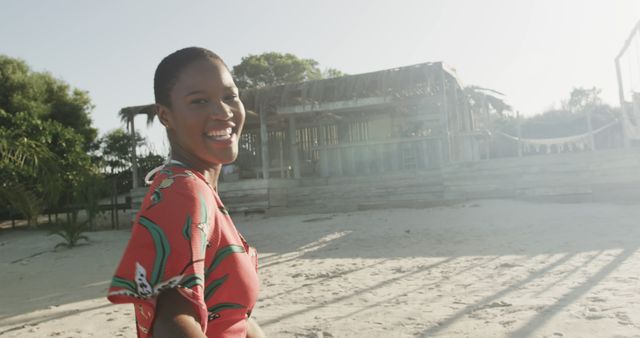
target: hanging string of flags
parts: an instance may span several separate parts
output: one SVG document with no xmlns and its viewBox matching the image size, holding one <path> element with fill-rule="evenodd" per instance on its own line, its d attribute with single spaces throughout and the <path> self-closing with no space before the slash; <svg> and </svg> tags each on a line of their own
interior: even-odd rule
<svg viewBox="0 0 640 338">
<path fill-rule="evenodd" d="M 593 131 L 581 134 L 566 137 L 537 139 L 525 138 L 521 138 L 498 131 L 496 133 L 508 139 L 518 142 L 522 145 L 524 152 L 530 152 L 534 149 L 537 153 L 544 149 L 548 154 L 552 152 L 553 146 L 559 152 L 579 150 L 584 150 L 588 148 L 591 135 L 595 135 L 619 123 L 617 119 Z"/>
</svg>

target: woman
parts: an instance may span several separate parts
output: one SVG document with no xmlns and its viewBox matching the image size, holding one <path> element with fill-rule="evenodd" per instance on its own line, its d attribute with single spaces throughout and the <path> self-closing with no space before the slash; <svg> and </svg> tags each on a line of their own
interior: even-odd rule
<svg viewBox="0 0 640 338">
<path fill-rule="evenodd" d="M 112 303 L 134 303 L 138 337 L 223 337 L 227 338 L 252 337 L 264 337 L 264 333 L 250 315 L 258 295 L 257 262 L 256 255 L 236 229 L 217 194 L 217 182 L 222 165 L 235 161 L 238 153 L 238 144 L 245 118 L 244 108 L 229 70 L 220 57 L 206 49 L 190 47 L 178 51 L 166 57 L 157 67 L 154 80 L 154 88 L 158 119 L 165 126 L 171 147 L 171 159 L 155 176 L 135 221 L 130 240 L 110 286 L 108 298 Z"/>
</svg>

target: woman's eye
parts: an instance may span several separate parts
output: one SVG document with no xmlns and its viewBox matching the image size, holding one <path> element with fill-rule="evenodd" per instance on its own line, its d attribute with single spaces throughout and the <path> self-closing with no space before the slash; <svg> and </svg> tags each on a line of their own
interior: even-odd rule
<svg viewBox="0 0 640 338">
<path fill-rule="evenodd" d="M 225 102 L 226 101 L 233 101 L 237 99 L 238 97 L 237 95 L 233 94 L 229 95 L 228 95 L 223 98 Z"/>
<path fill-rule="evenodd" d="M 208 100 L 203 98 L 197 98 L 199 99 L 194 99 L 190 102 L 193 104 L 204 104 L 208 103 Z"/>
</svg>

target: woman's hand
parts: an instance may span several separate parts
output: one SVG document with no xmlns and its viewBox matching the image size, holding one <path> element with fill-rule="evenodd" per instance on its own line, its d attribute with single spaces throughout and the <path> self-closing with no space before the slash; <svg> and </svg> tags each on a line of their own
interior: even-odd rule
<svg viewBox="0 0 640 338">
<path fill-rule="evenodd" d="M 181 295 L 177 289 L 170 289 L 161 293 L 158 297 L 156 309 L 156 315 L 153 327 L 153 338 L 206 338 L 202 330 L 199 320 L 199 316 L 191 302 Z"/>
<path fill-rule="evenodd" d="M 247 338 L 266 338 L 266 334 L 264 332 L 260 327 L 255 319 L 251 318 L 248 318 L 247 321 L 248 328 L 247 331 Z"/>
</svg>

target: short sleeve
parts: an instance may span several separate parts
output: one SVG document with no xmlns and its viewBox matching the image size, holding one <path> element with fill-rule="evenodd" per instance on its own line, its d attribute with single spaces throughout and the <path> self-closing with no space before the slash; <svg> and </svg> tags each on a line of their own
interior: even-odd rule
<svg viewBox="0 0 640 338">
<path fill-rule="evenodd" d="M 156 178 L 143 202 L 140 212 L 136 218 L 128 244 L 109 288 L 108 299 L 114 303 L 134 303 L 138 333 L 138 337 L 150 337 L 155 315 L 155 307 L 158 294 L 167 289 L 177 288 L 180 293 L 193 304 L 198 313 L 203 332 L 207 330 L 207 310 L 204 298 L 204 257 L 208 241 L 211 237 L 211 227 L 208 207 L 211 203 L 209 186 L 192 175 L 165 175 Z"/>
</svg>

